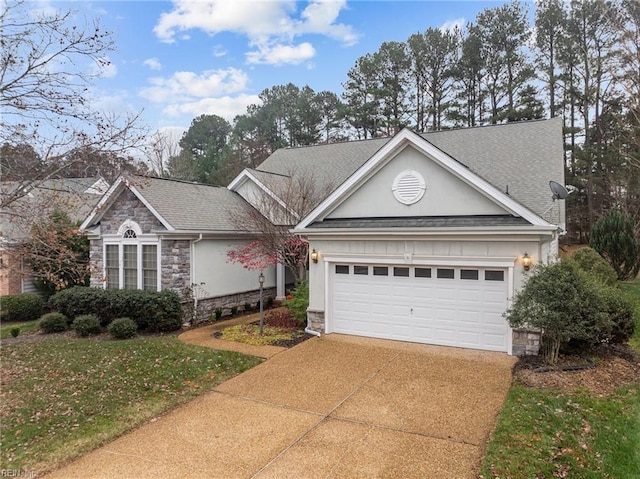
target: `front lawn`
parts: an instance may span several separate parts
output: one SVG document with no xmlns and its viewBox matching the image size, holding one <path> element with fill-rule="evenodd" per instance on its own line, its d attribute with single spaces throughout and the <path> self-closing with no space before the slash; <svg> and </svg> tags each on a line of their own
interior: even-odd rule
<svg viewBox="0 0 640 479">
<path fill-rule="evenodd" d="M 0 412 L 1 436 L 0 470 L 45 471 L 56 468 L 83 453 L 107 442 L 167 410 L 258 364 L 260 360 L 253 357 L 184 344 L 172 336 L 117 341 L 58 337 L 35 342 L 3 345 L 0 351 L 2 379 Z"/>
<path fill-rule="evenodd" d="M 490 443 L 481 470 L 481 477 L 520 479 L 561 477 L 575 479 L 630 479 L 640 477 L 640 384 L 622 388 L 607 397 L 596 397 L 586 392 L 570 394 L 554 390 L 542 390 L 516 384 L 511 389 Z"/>
</svg>

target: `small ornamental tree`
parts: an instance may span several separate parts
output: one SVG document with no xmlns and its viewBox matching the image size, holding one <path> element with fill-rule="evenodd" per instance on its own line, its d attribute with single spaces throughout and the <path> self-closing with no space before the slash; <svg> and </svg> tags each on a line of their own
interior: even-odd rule
<svg viewBox="0 0 640 479">
<path fill-rule="evenodd" d="M 591 340 L 598 330 L 602 329 L 602 323 L 608 321 L 608 314 L 601 309 L 601 299 L 598 293 L 599 282 L 591 279 L 584 273 L 569 263 L 560 262 L 548 265 L 540 264 L 535 267 L 534 273 L 515 297 L 512 306 L 505 314 L 508 321 L 513 328 L 538 328 L 542 334 L 542 354 L 549 365 L 557 362 L 560 346 L 571 340 Z"/>
<path fill-rule="evenodd" d="M 625 216 L 617 209 L 612 209 L 609 213 L 598 220 L 592 228 L 589 245 L 610 263 L 616 272 L 619 280 L 634 279 L 640 270 L 640 239 L 636 233 L 633 219 L 629 216 Z"/>
<path fill-rule="evenodd" d="M 240 264 L 246 269 L 256 271 L 262 271 L 279 263 L 290 269 L 298 281 L 300 275 L 300 271 L 307 265 L 308 245 L 307 241 L 300 237 L 291 235 L 283 238 L 280 247 L 276 250 L 270 250 L 271 242 L 266 241 L 256 240 L 227 252 L 227 262 Z"/>
</svg>

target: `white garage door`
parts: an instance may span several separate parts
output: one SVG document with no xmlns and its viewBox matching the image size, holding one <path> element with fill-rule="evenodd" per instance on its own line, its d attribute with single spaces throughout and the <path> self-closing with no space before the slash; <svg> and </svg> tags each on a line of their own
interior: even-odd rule
<svg viewBox="0 0 640 479">
<path fill-rule="evenodd" d="M 507 270 L 497 268 L 406 266 L 387 266 L 342 264 L 331 264 L 332 307 L 330 331 L 340 333 L 450 346 L 499 351 L 508 351 L 508 324 L 502 316 L 507 307 Z"/>
</svg>

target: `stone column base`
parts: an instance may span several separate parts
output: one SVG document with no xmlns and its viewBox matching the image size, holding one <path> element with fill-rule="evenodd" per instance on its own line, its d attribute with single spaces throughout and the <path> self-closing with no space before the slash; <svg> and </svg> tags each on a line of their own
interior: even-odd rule
<svg viewBox="0 0 640 479">
<path fill-rule="evenodd" d="M 312 330 L 316 331 L 320 333 L 325 333 L 325 313 L 323 310 L 319 310 L 307 309 L 307 327 Z"/>
</svg>

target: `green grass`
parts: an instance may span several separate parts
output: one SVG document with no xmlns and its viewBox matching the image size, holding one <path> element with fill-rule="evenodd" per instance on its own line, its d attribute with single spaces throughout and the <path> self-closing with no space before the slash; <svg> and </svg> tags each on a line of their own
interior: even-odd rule
<svg viewBox="0 0 640 479">
<path fill-rule="evenodd" d="M 0 339 L 6 339 L 12 337 L 11 332 L 12 327 L 20 327 L 20 335 L 35 333 L 39 330 L 39 320 L 33 320 L 35 321 L 19 322 L 3 322 L 0 326 Z"/>
<path fill-rule="evenodd" d="M 4 345 L 0 351 L 2 382 L 0 409 L 1 437 L 0 470 L 24 470 L 42 472 L 58 467 L 75 457 L 112 439 L 169 409 L 258 364 L 260 359 L 231 352 L 223 352 L 181 343 L 176 337 L 143 337 L 124 341 L 98 341 L 90 339 L 53 338 L 31 343 Z"/>
<path fill-rule="evenodd" d="M 640 477 L 640 383 L 620 390 L 608 397 L 593 397 L 586 393 L 578 394 L 566 394 L 555 391 L 534 389 L 521 385 L 514 385 L 511 389 L 483 461 L 481 472 L 483 478 L 503 478 L 518 479 L 564 477 L 574 479 L 631 479 Z"/>
</svg>

